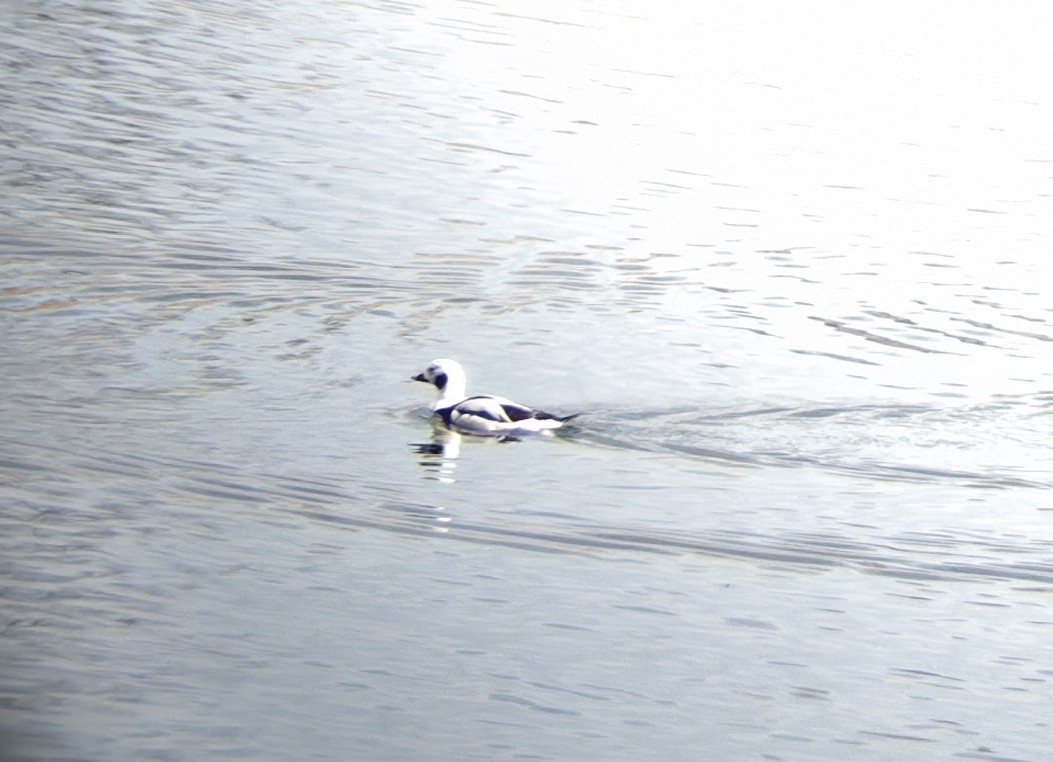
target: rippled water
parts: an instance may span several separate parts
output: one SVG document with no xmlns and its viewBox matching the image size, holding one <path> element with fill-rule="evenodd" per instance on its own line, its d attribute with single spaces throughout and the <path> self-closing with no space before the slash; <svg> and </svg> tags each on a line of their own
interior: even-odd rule
<svg viewBox="0 0 1053 762">
<path fill-rule="evenodd" d="M 1053 313 L 1046 291 L 1053 161 L 1047 56 L 1053 16 L 1043 5 L 1001 18 L 979 5 L 882 6 L 645 4 L 317 3 L 302 4 L 18 3 L 2 11 L 3 204 L 0 233 L 2 656 L 0 759 L 699 759 L 1045 759 L 1052 734 L 1053 592 Z M 503 443 L 450 436 L 428 422 L 429 389 L 406 380 L 439 355 L 461 359 L 472 387 L 581 416 L 564 436 Z"/>
</svg>

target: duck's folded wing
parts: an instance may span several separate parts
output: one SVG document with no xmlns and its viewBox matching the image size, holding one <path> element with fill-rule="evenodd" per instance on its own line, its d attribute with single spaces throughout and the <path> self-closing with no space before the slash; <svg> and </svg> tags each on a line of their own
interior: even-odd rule
<svg viewBox="0 0 1053 762">
<path fill-rule="evenodd" d="M 485 395 L 467 398 L 456 405 L 456 409 L 459 414 L 476 416 L 500 423 L 510 423 L 538 417 L 551 418 L 549 414 L 543 413 L 501 397 Z"/>
</svg>

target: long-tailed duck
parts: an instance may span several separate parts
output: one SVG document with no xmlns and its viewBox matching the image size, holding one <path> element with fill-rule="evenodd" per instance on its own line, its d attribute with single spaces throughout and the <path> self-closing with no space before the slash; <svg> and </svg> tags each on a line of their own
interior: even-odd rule
<svg viewBox="0 0 1053 762">
<path fill-rule="evenodd" d="M 562 417 L 524 406 L 505 398 L 491 395 L 466 396 L 466 377 L 462 366 L 453 359 L 436 359 L 420 374 L 413 376 L 412 380 L 431 383 L 438 389 L 439 396 L 432 409 L 435 415 L 440 417 L 447 427 L 465 433 L 483 436 L 514 436 L 521 433 L 548 433 L 562 426 L 577 415 Z"/>
</svg>

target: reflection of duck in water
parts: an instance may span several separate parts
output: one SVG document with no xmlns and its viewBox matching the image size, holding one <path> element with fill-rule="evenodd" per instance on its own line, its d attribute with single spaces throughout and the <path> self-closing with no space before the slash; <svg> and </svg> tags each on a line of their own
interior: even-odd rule
<svg viewBox="0 0 1053 762">
<path fill-rule="evenodd" d="M 421 466 L 435 475 L 430 477 L 442 482 L 454 483 L 454 471 L 457 466 L 456 461 L 460 454 L 461 436 L 458 432 L 436 426 L 432 436 L 432 441 L 427 443 L 417 443 L 412 445 L 416 453 L 420 456 L 419 461 Z"/>
<path fill-rule="evenodd" d="M 414 376 L 412 380 L 431 383 L 438 389 L 439 397 L 431 409 L 450 429 L 480 436 L 514 436 L 525 433 L 549 433 L 576 416 L 561 417 L 521 405 L 505 398 L 488 395 L 466 397 L 466 380 L 464 370 L 458 362 L 448 359 L 438 359 L 433 361 L 423 373 Z"/>
</svg>

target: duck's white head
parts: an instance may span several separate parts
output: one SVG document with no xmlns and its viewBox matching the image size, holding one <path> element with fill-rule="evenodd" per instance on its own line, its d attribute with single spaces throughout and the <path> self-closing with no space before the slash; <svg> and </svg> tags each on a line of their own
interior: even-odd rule
<svg viewBox="0 0 1053 762">
<path fill-rule="evenodd" d="M 412 377 L 412 380 L 430 383 L 436 387 L 440 396 L 432 408 L 437 410 L 457 403 L 465 398 L 466 381 L 464 369 L 457 361 L 450 359 L 436 359 L 431 362 L 424 372 Z"/>
</svg>

